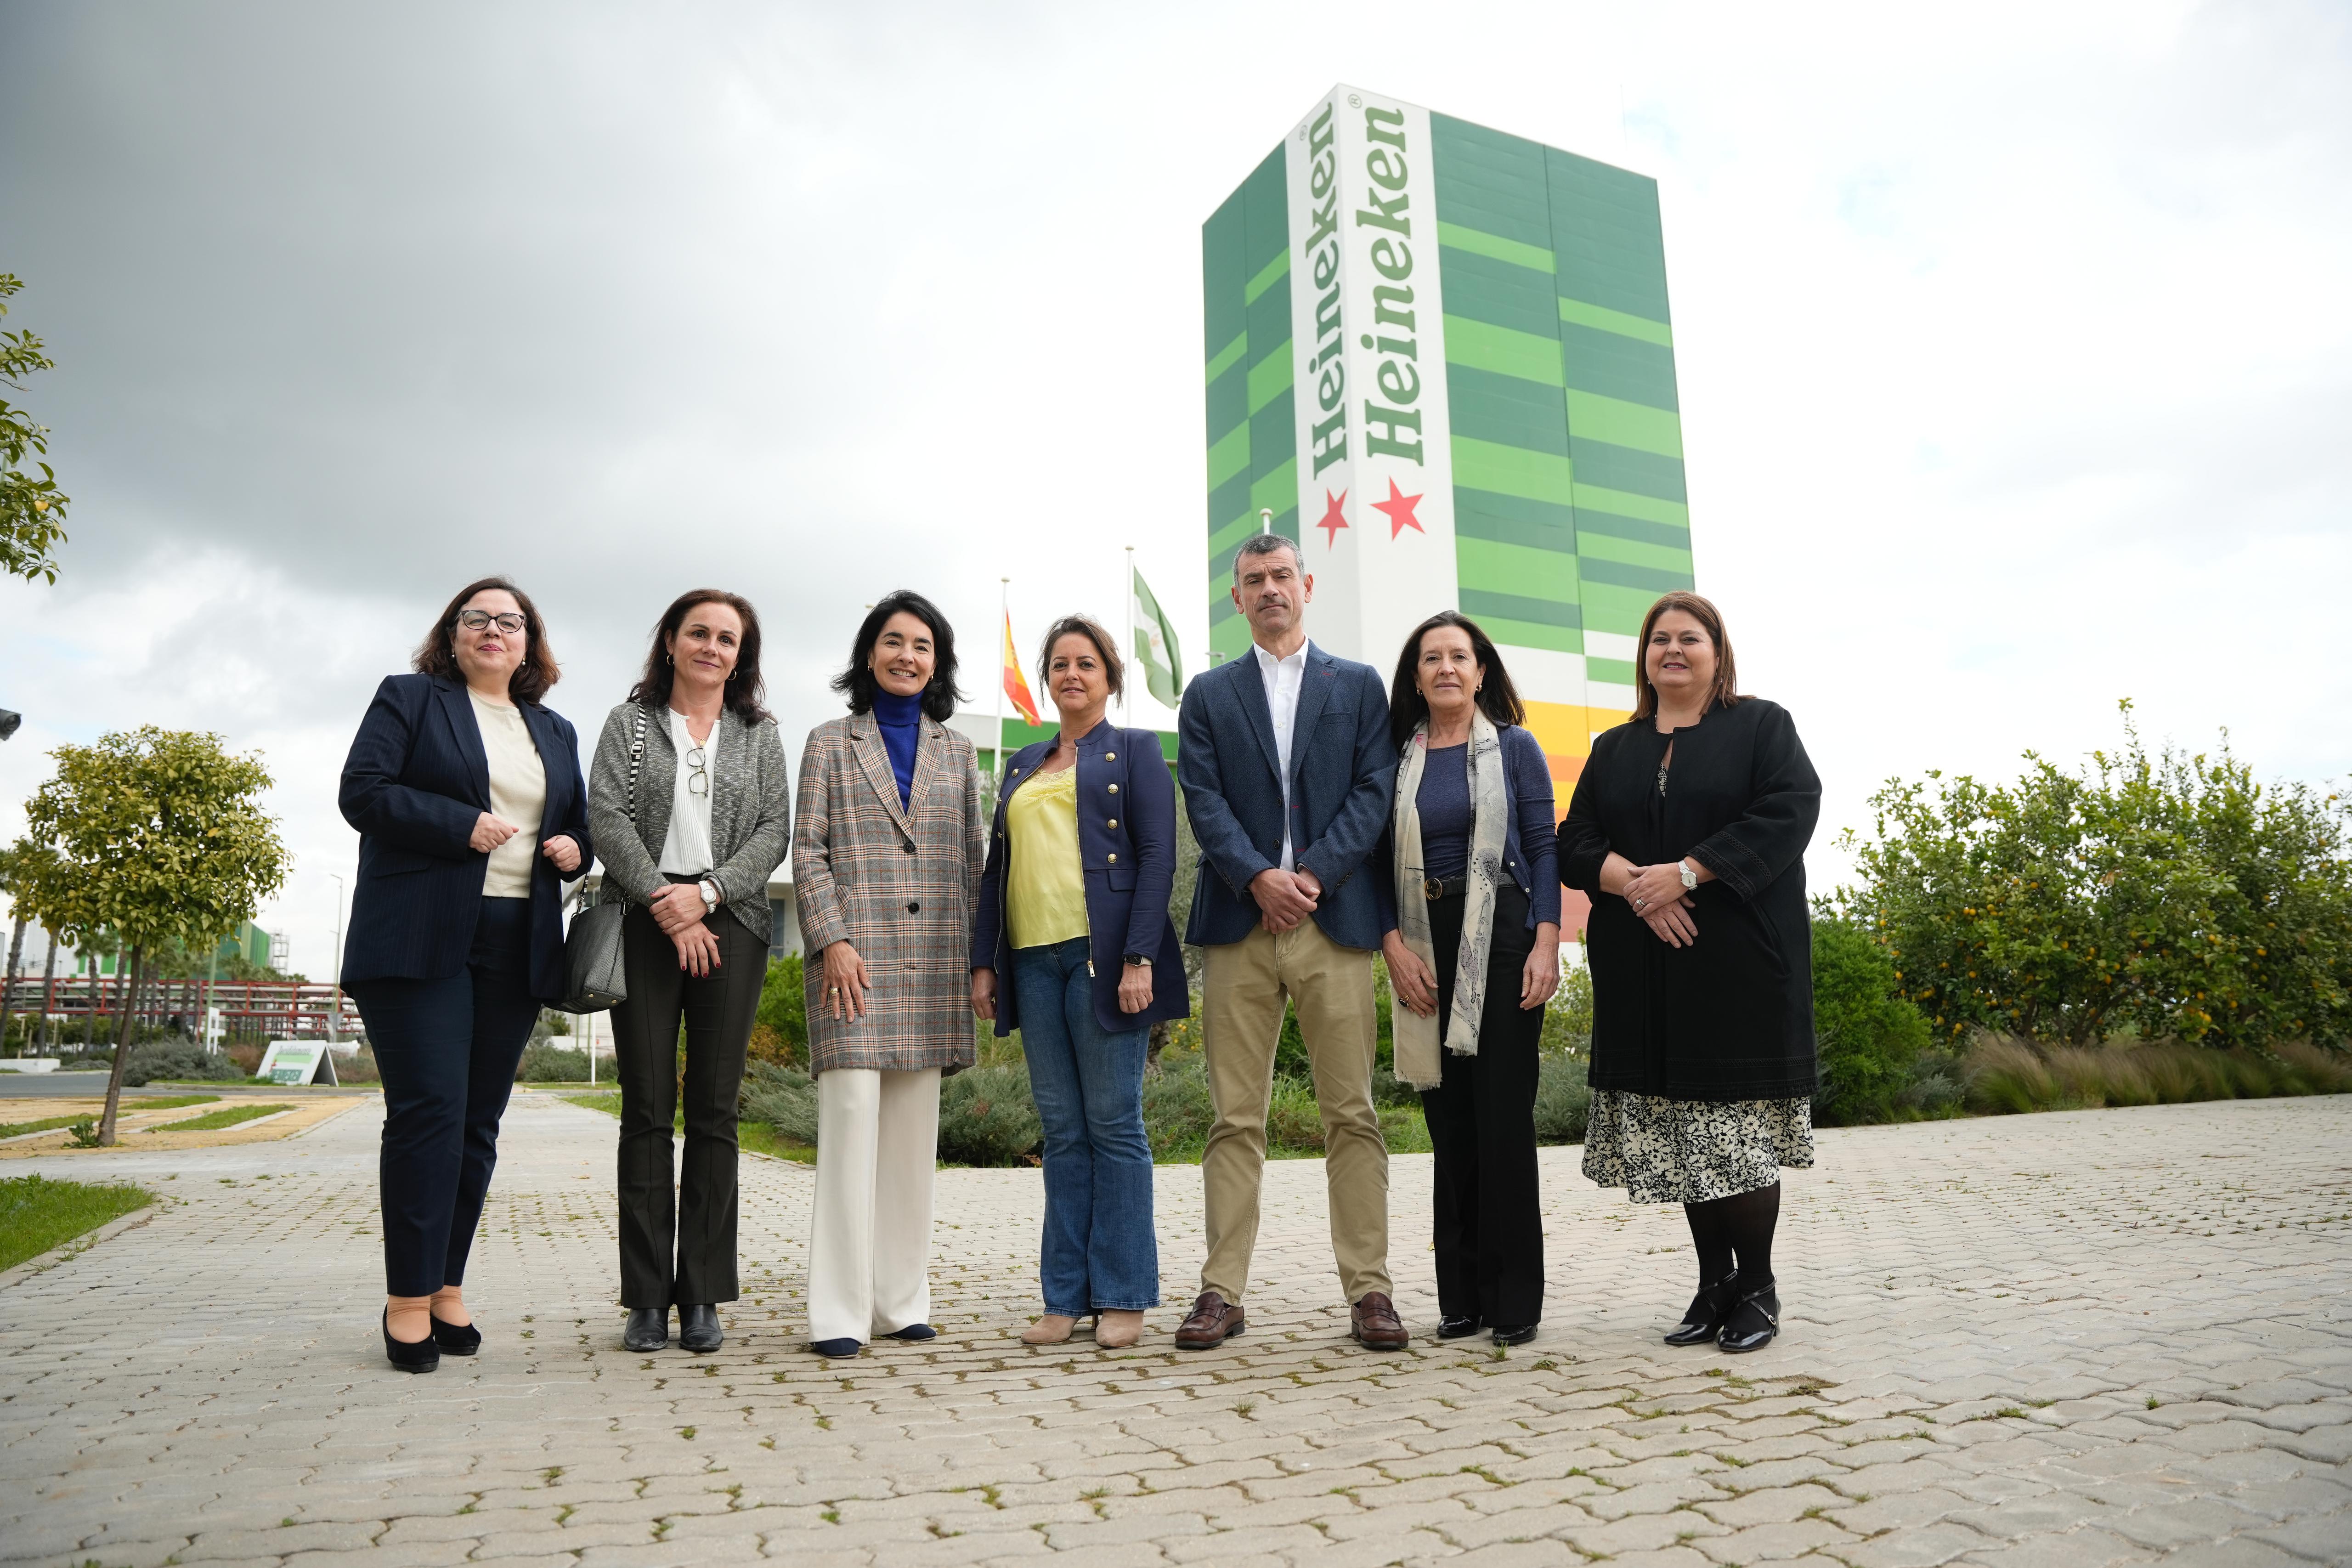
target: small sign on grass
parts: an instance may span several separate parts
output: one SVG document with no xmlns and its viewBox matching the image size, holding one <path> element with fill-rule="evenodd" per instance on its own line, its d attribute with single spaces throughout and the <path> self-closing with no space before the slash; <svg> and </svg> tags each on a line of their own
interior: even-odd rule
<svg viewBox="0 0 2352 1568">
<path fill-rule="evenodd" d="M 256 1075 L 260 1079 L 276 1084 L 293 1085 L 318 1084 L 339 1086 L 332 1051 L 325 1041 L 272 1040 Z"/>
</svg>

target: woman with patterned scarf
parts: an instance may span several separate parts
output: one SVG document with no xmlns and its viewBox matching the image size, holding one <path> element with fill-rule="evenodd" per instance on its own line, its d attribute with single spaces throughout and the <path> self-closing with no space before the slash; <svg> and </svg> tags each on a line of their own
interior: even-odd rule
<svg viewBox="0 0 2352 1568">
<path fill-rule="evenodd" d="M 1421 1091 L 1434 1153 L 1434 1236 L 1442 1340 L 1489 1330 L 1496 1345 L 1523 1344 L 1535 1336 L 1543 1297 L 1543 1240 L 1533 1118 L 1543 1008 L 1559 984 L 1559 895 L 1549 771 L 1495 646 L 1475 623 L 1451 610 L 1429 617 L 1407 638 L 1393 676 L 1390 718 L 1401 757 L 1386 848 L 1394 877 L 1395 917 L 1382 942 L 1392 988 L 1402 1007 L 1393 1014 L 1395 1076 Z"/>
</svg>

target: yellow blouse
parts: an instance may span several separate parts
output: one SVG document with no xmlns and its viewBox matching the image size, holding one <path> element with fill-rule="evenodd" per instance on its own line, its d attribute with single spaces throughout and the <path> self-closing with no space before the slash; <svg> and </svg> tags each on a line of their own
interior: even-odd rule
<svg viewBox="0 0 2352 1568">
<path fill-rule="evenodd" d="M 1037 773 L 1017 786 L 1007 807 L 1010 847 L 1007 910 L 1014 948 L 1054 945 L 1088 933 L 1084 879 L 1076 821 L 1076 769 Z"/>
</svg>

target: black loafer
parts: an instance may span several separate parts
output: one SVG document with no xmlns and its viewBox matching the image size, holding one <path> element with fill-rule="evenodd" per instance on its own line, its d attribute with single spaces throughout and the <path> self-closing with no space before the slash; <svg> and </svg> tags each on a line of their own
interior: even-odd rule
<svg viewBox="0 0 2352 1568">
<path fill-rule="evenodd" d="M 665 1348 L 668 1342 L 668 1308 L 632 1308 L 629 1312 L 623 1338 L 624 1348 L 635 1352 L 654 1352 Z"/>
<path fill-rule="evenodd" d="M 436 1370 L 441 1358 L 441 1349 L 431 1337 L 413 1342 L 395 1340 L 389 1332 L 387 1307 L 383 1313 L 381 1327 L 387 1358 L 394 1368 L 409 1373 L 428 1373 Z"/>
<path fill-rule="evenodd" d="M 1479 1331 L 1484 1325 L 1480 1318 L 1475 1316 L 1442 1318 L 1437 1331 L 1437 1337 L 1442 1341 L 1452 1340 L 1467 1337 Z"/>
<path fill-rule="evenodd" d="M 922 1342 L 937 1338 L 936 1331 L 927 1323 L 909 1324 L 883 1336 L 904 1342 Z"/>
<path fill-rule="evenodd" d="M 1538 1325 L 1531 1323 L 1513 1326 L 1496 1325 L 1492 1331 L 1492 1342 L 1498 1347 L 1521 1345 L 1529 1342 L 1536 1337 Z"/>
<path fill-rule="evenodd" d="M 1759 1288 L 1740 1293 L 1717 1338 L 1719 1348 L 1727 1352 L 1743 1353 L 1760 1349 L 1776 1336 L 1780 1310 L 1775 1281 L 1768 1281 Z"/>
<path fill-rule="evenodd" d="M 857 1356 L 863 1347 L 862 1342 L 853 1338 L 845 1337 L 814 1342 L 807 1346 L 811 1352 L 830 1359 L 845 1359 Z"/>
<path fill-rule="evenodd" d="M 691 1352 L 705 1353 L 719 1349 L 725 1339 L 713 1304 L 689 1304 L 679 1307 L 679 1342 L 682 1348 Z"/>
<path fill-rule="evenodd" d="M 1680 1346 L 1714 1342 L 1737 1299 L 1738 1272 L 1736 1268 L 1714 1284 L 1702 1287 L 1693 1299 L 1679 1326 L 1664 1336 L 1665 1344 Z"/>
<path fill-rule="evenodd" d="M 477 1326 L 451 1324 L 433 1315 L 431 1321 L 433 1341 L 444 1354 L 468 1356 L 478 1353 L 482 1337 Z"/>
</svg>

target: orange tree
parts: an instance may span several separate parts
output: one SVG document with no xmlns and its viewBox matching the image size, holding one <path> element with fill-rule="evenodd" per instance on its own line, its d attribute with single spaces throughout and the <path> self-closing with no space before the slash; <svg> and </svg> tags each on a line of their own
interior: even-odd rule
<svg viewBox="0 0 2352 1568">
<path fill-rule="evenodd" d="M 2297 784 L 2260 784 L 2223 743 L 2214 753 L 2146 751 L 2125 702 L 2126 746 L 2070 773 L 2029 752 L 2024 775 L 2010 785 L 1931 773 L 1924 782 L 1890 781 L 1873 799 L 1873 833 L 1845 836 L 1863 880 L 1837 894 L 1836 906 L 1888 952 L 1901 993 L 1947 1037 L 1981 1027 L 2082 1044 L 2121 1031 L 2236 1047 L 2299 1037 L 2340 1046 L 2352 1037 L 2352 809 L 2344 795 Z"/>
<path fill-rule="evenodd" d="M 110 934 L 128 951 L 129 995 L 135 995 L 152 954 L 167 943 L 208 947 L 257 912 L 259 902 L 282 886 L 289 861 L 259 797 L 271 783 L 257 756 L 227 753 L 217 736 L 148 727 L 103 736 L 93 745 L 56 748 L 57 773 L 26 804 L 27 826 L 16 871 L 19 905 L 58 939 L 78 947 Z M 101 1144 L 112 1144 L 132 1028 L 132 1011 L 124 1008 L 99 1137 Z"/>
</svg>

